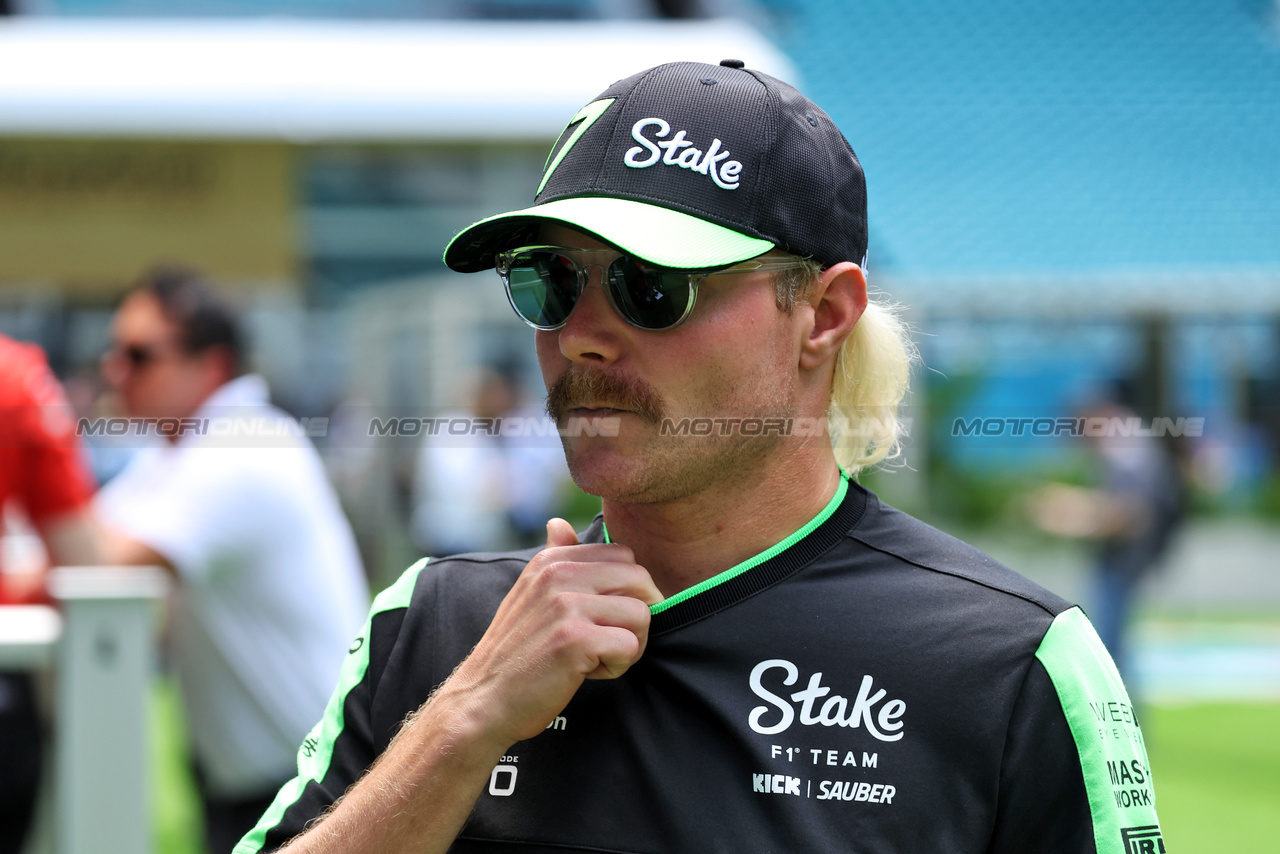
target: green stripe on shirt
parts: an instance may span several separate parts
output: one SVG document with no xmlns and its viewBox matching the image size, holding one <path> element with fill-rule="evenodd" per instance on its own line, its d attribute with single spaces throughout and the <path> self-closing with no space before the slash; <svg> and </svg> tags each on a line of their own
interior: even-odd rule
<svg viewBox="0 0 1280 854">
<path fill-rule="evenodd" d="M 1115 665 L 1091 624 L 1079 608 L 1072 608 L 1056 616 L 1035 655 L 1045 667 L 1054 686 L 1078 750 L 1091 812 L 1097 854 L 1163 854 L 1165 850 L 1154 805 L 1154 790 L 1140 724 Z"/>
<path fill-rule="evenodd" d="M 344 706 L 347 695 L 364 678 L 369 662 L 369 640 L 373 617 L 380 613 L 408 606 L 419 574 L 430 559 L 424 558 L 405 571 L 398 580 L 375 598 L 361 635 L 354 641 L 352 650 L 342 665 L 337 688 L 331 697 L 322 718 L 307 736 L 297 755 L 298 775 L 283 786 L 259 822 L 234 848 L 232 854 L 258 854 L 262 849 L 269 831 L 280 822 L 288 808 L 299 800 L 308 782 L 322 780 L 331 764 L 334 745 L 344 728 Z"/>
<path fill-rule="evenodd" d="M 806 537 L 830 517 L 843 500 L 848 490 L 848 478 L 842 473 L 837 489 L 825 507 L 813 518 L 790 536 L 766 550 L 700 583 L 690 587 L 650 607 L 651 613 L 655 615 L 698 594 L 730 580 L 764 562 L 771 559 Z"/>
</svg>

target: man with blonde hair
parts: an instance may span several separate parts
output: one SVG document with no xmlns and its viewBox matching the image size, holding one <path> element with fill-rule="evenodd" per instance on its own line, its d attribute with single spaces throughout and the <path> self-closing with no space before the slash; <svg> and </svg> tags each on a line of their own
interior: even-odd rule
<svg viewBox="0 0 1280 854">
<path fill-rule="evenodd" d="M 380 597 L 344 668 L 334 700 L 299 752 L 299 772 L 236 851 L 509 852 L 1122 852 L 1163 850 L 1140 731 L 1118 676 L 1081 611 L 956 540 L 884 505 L 850 476 L 893 452 L 912 349 L 899 322 L 865 295 L 866 203 L 862 166 L 829 116 L 786 83 L 732 61 L 660 65 L 614 84 L 574 116 L 550 154 L 533 207 L 480 221 L 453 239 L 444 260 L 463 273 L 496 268 L 515 311 L 536 331 L 537 353 L 574 481 L 603 500 L 603 514 L 582 534 L 553 518 L 542 550 L 460 556 L 416 565 Z"/>
</svg>

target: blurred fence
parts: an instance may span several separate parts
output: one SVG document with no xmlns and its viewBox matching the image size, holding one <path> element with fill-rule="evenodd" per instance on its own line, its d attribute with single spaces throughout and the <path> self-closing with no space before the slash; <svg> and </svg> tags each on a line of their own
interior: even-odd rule
<svg viewBox="0 0 1280 854">
<path fill-rule="evenodd" d="M 53 677 L 53 761 L 45 764 L 53 771 L 27 851 L 31 854 L 145 854 L 151 850 L 150 831 L 149 696 L 155 661 L 153 638 L 156 604 L 168 587 L 167 577 L 160 568 L 59 568 L 51 574 L 50 589 L 60 604 L 60 612 L 44 606 L 0 606 L 0 667 L 9 670 L 31 670 Z"/>
</svg>

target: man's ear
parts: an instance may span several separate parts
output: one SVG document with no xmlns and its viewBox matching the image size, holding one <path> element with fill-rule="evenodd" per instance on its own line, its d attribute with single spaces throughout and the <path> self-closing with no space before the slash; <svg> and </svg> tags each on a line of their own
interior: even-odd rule
<svg viewBox="0 0 1280 854">
<path fill-rule="evenodd" d="M 851 262 L 842 262 L 824 270 L 811 287 L 807 300 L 813 312 L 813 324 L 801 346 L 800 367 L 810 370 L 818 368 L 835 358 L 844 342 L 851 333 L 867 305 L 866 281 L 862 268 Z"/>
<path fill-rule="evenodd" d="M 214 345 L 199 354 L 203 376 L 211 387 L 215 389 L 235 378 L 236 374 L 236 359 L 231 349 L 225 345 Z"/>
</svg>

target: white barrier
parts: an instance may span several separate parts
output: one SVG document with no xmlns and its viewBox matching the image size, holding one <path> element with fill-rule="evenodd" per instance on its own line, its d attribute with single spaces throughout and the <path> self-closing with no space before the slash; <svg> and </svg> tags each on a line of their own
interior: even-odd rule
<svg viewBox="0 0 1280 854">
<path fill-rule="evenodd" d="M 19 606 L 0 606 L 0 670 L 19 671 L 33 670 L 46 667 L 53 663 L 56 644 L 62 632 L 62 620 L 57 611 L 51 607 L 37 605 Z"/>
<path fill-rule="evenodd" d="M 61 602 L 63 627 L 56 657 L 53 841 L 55 854 L 150 854 L 149 694 L 153 668 L 153 626 L 156 602 L 168 589 L 168 577 L 157 567 L 135 568 L 72 567 L 55 569 L 50 575 L 50 592 Z"/>
</svg>

